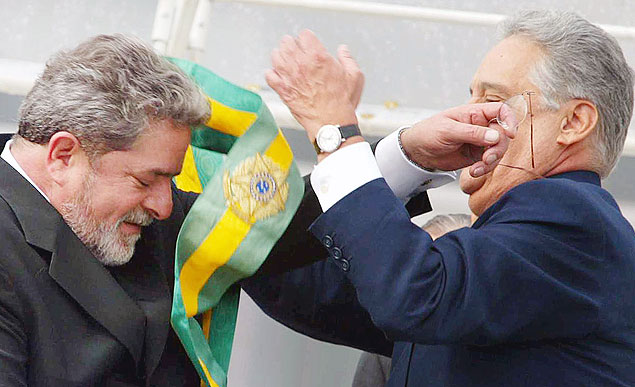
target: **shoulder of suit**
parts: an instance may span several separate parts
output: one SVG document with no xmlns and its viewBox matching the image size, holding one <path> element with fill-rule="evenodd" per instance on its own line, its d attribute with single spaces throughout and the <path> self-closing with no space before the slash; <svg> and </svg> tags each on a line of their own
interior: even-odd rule
<svg viewBox="0 0 635 387">
<path fill-rule="evenodd" d="M 547 221 L 551 219 L 555 222 L 561 222 L 565 219 L 572 221 L 591 222 L 612 217 L 622 217 L 616 202 L 609 193 L 598 185 L 562 178 L 544 178 L 521 184 L 511 189 L 507 192 L 483 214 L 487 218 L 494 218 L 504 222 L 527 218 Z"/>
<path fill-rule="evenodd" d="M 174 185 L 172 185 L 173 201 L 174 208 L 173 209 L 173 216 L 176 212 L 180 212 L 186 215 L 196 200 L 198 196 L 196 193 L 183 191 L 179 189 Z"/>
<path fill-rule="evenodd" d="M 589 198 L 593 196 L 610 196 L 610 194 L 600 186 L 565 178 L 543 178 L 541 179 L 533 180 L 519 185 L 509 190 L 501 199 L 508 197 L 514 198 L 516 197 L 531 196 L 538 200 L 560 202 L 566 198 L 575 199 Z"/>
</svg>

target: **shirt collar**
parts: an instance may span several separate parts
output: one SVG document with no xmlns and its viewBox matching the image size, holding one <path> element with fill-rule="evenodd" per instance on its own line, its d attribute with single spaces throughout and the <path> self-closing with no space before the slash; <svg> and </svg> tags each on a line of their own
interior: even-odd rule
<svg viewBox="0 0 635 387">
<path fill-rule="evenodd" d="M 7 141 L 3 150 L 0 156 L 3 159 L 11 166 L 31 184 L 46 200 L 50 203 L 49 199 L 44 193 L 33 181 L 22 168 L 12 154 L 10 150 L 11 145 L 14 141 L 12 140 Z"/>
</svg>

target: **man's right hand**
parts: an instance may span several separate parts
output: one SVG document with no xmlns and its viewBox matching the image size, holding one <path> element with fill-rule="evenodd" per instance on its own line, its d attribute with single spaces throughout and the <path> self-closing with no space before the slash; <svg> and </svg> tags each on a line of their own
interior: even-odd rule
<svg viewBox="0 0 635 387">
<path fill-rule="evenodd" d="M 424 167 L 448 171 L 470 166 L 470 174 L 475 177 L 481 176 L 492 171 L 503 156 L 509 144 L 509 140 L 514 138 L 515 133 L 505 131 L 502 127 L 495 123 L 495 118 L 502 107 L 501 103 L 488 103 L 484 104 L 473 104 L 456 107 L 445 111 L 418 123 L 403 132 L 401 136 L 402 145 L 407 156 L 418 164 Z"/>
</svg>

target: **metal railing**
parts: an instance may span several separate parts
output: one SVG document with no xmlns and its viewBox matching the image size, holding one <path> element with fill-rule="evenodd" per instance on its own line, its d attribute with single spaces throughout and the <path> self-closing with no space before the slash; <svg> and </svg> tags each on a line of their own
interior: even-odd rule
<svg viewBox="0 0 635 387">
<path fill-rule="evenodd" d="M 505 18 L 505 15 L 497 14 L 390 4 L 373 2 L 337 0 L 158 0 L 151 38 L 155 49 L 165 55 L 187 58 L 199 62 L 205 47 L 207 32 L 214 2 L 255 4 L 256 5 L 301 8 L 321 11 L 333 11 L 434 22 L 472 25 L 493 26 Z M 358 109 L 359 124 L 366 135 L 381 136 L 404 124 L 409 124 L 425 118 L 436 112 L 431 110 L 417 107 L 400 107 L 366 104 L 362 104 Z M 31 87 L 36 76 L 44 68 L 42 64 L 0 58 L 0 92 L 19 95 L 25 95 Z M 280 126 L 298 129 L 301 128 L 284 105 L 273 92 L 259 91 Z M 619 39 L 635 39 L 635 27 L 600 24 L 598 25 Z M 635 132 L 627 138 L 624 154 L 635 156 Z"/>
<path fill-rule="evenodd" d="M 355 13 L 360 14 L 438 22 L 490 26 L 494 26 L 503 20 L 507 16 L 502 14 L 486 13 L 466 11 L 391 4 L 384 3 L 340 0 L 214 0 L 218 2 L 236 2 L 263 5 L 302 8 L 308 9 Z M 635 39 L 635 27 L 631 27 L 618 25 L 598 24 L 602 28 L 617 38 L 630 39 Z"/>
</svg>

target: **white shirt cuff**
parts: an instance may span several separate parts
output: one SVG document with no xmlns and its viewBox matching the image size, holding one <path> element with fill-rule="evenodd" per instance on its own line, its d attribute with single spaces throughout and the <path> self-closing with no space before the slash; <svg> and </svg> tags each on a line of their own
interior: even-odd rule
<svg viewBox="0 0 635 387">
<path fill-rule="evenodd" d="M 380 141 L 377 146 L 375 152 L 376 161 L 380 171 L 387 183 L 398 198 L 405 202 L 413 196 L 430 188 L 436 188 L 451 182 L 455 180 L 458 175 L 456 171 L 448 171 L 430 172 L 420 168 L 410 161 L 405 155 L 399 145 L 398 137 L 399 129 L 398 129 Z"/>
<path fill-rule="evenodd" d="M 324 212 L 347 195 L 363 185 L 382 176 L 376 162 L 370 147 L 367 141 L 350 145 L 338 150 L 322 160 L 319 164 L 315 166 L 310 178 L 313 189 Z"/>
</svg>

